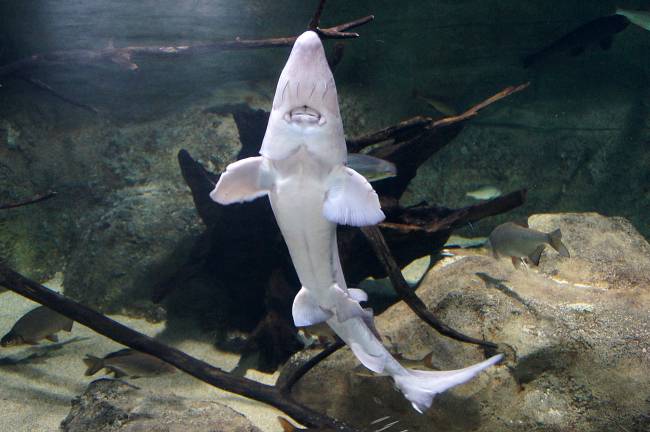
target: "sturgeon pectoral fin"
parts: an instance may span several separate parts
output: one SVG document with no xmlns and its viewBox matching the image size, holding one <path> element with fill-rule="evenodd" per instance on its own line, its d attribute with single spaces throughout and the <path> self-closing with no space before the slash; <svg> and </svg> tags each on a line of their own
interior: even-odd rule
<svg viewBox="0 0 650 432">
<path fill-rule="evenodd" d="M 264 157 L 252 157 L 237 161 L 229 165 L 221 176 L 214 189 L 210 194 L 211 199 L 221 204 L 225 205 L 234 203 L 250 201 L 267 194 L 272 184 L 271 176 L 265 165 Z"/>
<path fill-rule="evenodd" d="M 385 218 L 376 193 L 370 184 L 362 175 L 347 167 L 342 167 L 333 171 L 328 179 L 328 187 L 324 204 L 323 213 L 326 219 L 338 224 L 357 226 L 364 226 L 377 224 Z"/>
<path fill-rule="evenodd" d="M 294 299 L 292 310 L 295 327 L 303 327 L 320 323 L 326 321 L 332 317 L 333 313 L 320 307 L 317 301 L 305 287 L 302 287 L 301 289 Z"/>
</svg>

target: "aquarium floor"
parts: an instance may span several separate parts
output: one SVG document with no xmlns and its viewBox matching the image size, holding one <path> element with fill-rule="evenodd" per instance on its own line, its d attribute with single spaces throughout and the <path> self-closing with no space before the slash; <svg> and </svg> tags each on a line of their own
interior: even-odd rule
<svg viewBox="0 0 650 432">
<path fill-rule="evenodd" d="M 55 431 L 69 412 L 72 399 L 82 393 L 91 381 L 100 378 L 101 374 L 90 377 L 84 376 L 85 366 L 82 360 L 87 353 L 101 356 L 124 347 L 76 323 L 71 334 L 59 333 L 60 341 L 75 337 L 84 339 L 64 346 L 58 350 L 51 352 L 45 357 L 11 366 L 0 366 L 0 397 L 3 407 L 0 417 L 0 430 L 9 430 L 17 432 Z M 126 380 L 139 387 L 163 395 L 175 395 L 191 399 L 216 401 L 224 404 L 243 414 L 262 430 L 268 432 L 280 430 L 276 418 L 280 412 L 254 401 L 216 389 L 181 372 L 170 375 Z M 177 335 L 165 330 L 165 323 L 154 323 L 113 314 L 112 318 L 132 328 L 151 336 L 161 335 L 160 339 L 187 353 L 218 367 L 229 370 L 237 364 L 238 356 L 216 351 L 206 337 L 200 338 L 198 329 L 189 327 L 177 330 Z M 0 332 L 7 333 L 15 321 L 37 304 L 8 291 L 0 296 Z M 248 371 L 247 377 L 266 383 L 274 383 L 276 376 Z M 0 357 L 19 355 L 25 347 L 0 348 Z M 60 278 L 56 278 L 45 285 L 56 290 L 61 290 Z"/>
</svg>

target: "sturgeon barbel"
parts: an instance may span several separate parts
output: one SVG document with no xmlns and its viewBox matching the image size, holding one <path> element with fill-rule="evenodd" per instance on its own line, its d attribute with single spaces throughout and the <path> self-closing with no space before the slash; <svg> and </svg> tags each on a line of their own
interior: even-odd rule
<svg viewBox="0 0 650 432">
<path fill-rule="evenodd" d="M 422 412 L 430 406 L 435 394 L 467 381 L 502 358 L 498 355 L 464 369 L 449 371 L 419 371 L 405 368 L 388 352 L 376 335 L 372 321 L 372 311 L 361 308 L 360 301 L 368 300 L 364 291 L 346 287 L 339 257 L 336 233 L 337 224 L 360 226 L 377 224 L 384 219 L 377 194 L 363 176 L 346 166 L 347 152 L 334 78 L 329 68 L 321 41 L 315 32 L 307 31 L 297 39 L 279 79 L 269 120 L 259 156 L 243 159 L 229 165 L 210 195 L 215 202 L 226 204 L 249 201 L 268 194 L 277 222 L 288 247 L 293 264 L 303 286 L 294 299 L 292 311 L 295 325 L 299 327 L 325 322 L 351 349 L 360 362 L 373 372 L 388 374 L 417 411 Z"/>
</svg>

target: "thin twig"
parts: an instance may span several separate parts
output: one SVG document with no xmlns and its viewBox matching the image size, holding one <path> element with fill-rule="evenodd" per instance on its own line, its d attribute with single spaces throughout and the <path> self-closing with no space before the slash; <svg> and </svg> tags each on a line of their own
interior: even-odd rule
<svg viewBox="0 0 650 432">
<path fill-rule="evenodd" d="M 129 328 L 97 312 L 29 279 L 0 263 L 0 285 L 43 305 L 119 343 L 139 351 L 149 354 L 166 362 L 204 382 L 219 388 L 274 406 L 300 422 L 311 427 L 329 427 L 339 431 L 358 432 L 353 428 L 325 415 L 319 413 L 294 401 L 291 397 L 281 393 L 277 388 L 248 379 L 233 376 L 219 369 L 176 349 L 163 344 L 152 338 Z"/>
<path fill-rule="evenodd" d="M 36 87 L 49 93 L 55 97 L 65 102 L 96 114 L 100 112 L 91 105 L 85 104 L 69 97 L 55 90 L 50 86 L 42 81 L 28 76 L 18 76 L 20 78 Z"/>
<path fill-rule="evenodd" d="M 309 26 L 308 24 L 308 29 L 315 31 L 317 30 L 320 25 L 320 22 L 326 1 L 327 0 L 320 0 L 316 10 L 310 21 Z"/>
<path fill-rule="evenodd" d="M 385 268 L 395 290 L 399 296 L 411 309 L 419 317 L 425 322 L 440 333 L 453 339 L 494 349 L 498 348 L 497 344 L 491 342 L 478 339 L 463 334 L 453 329 L 439 320 L 428 310 L 426 306 L 409 286 L 402 274 L 400 269 L 392 255 L 384 238 L 378 226 L 361 227 L 361 229 L 381 263 Z"/>
<path fill-rule="evenodd" d="M 45 194 L 37 195 L 29 199 L 22 201 L 14 203 L 6 204 L 0 204 L 0 210 L 10 209 L 29 205 L 44 201 L 55 197 L 58 193 L 51 191 Z"/>
</svg>

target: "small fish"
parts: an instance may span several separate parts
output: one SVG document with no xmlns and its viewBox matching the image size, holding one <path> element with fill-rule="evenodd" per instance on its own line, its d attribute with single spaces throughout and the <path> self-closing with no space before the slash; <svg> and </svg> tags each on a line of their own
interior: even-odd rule
<svg viewBox="0 0 650 432">
<path fill-rule="evenodd" d="M 560 228 L 550 233 L 544 233 L 510 222 L 498 226 L 493 230 L 488 239 L 487 245 L 491 248 L 493 256 L 496 258 L 503 256 L 511 258 L 516 269 L 522 264 L 524 258 L 526 258 L 535 265 L 538 265 L 541 254 L 546 244 L 552 246 L 561 256 L 566 257 L 570 256 L 569 252 L 561 240 L 562 236 Z"/>
<path fill-rule="evenodd" d="M 489 200 L 498 197 L 502 195 L 502 191 L 496 187 L 492 186 L 486 185 L 475 190 L 467 192 L 465 196 L 478 200 Z"/>
<path fill-rule="evenodd" d="M 598 44 L 602 49 L 606 50 L 610 48 L 613 42 L 614 36 L 625 29 L 630 24 L 630 20 L 624 16 L 616 14 L 595 19 L 584 24 L 537 52 L 526 57 L 523 62 L 524 67 L 527 68 L 552 55 L 563 52 L 569 52 L 573 57 L 583 53 L 588 46 Z"/>
<path fill-rule="evenodd" d="M 650 31 L 650 11 L 635 11 L 624 9 L 619 8 L 616 12 L 617 15 L 620 15 L 625 17 L 634 24 L 646 30 Z"/>
<path fill-rule="evenodd" d="M 85 376 L 92 376 L 102 369 L 106 369 L 109 373 L 113 373 L 116 378 L 127 376 L 134 378 L 159 375 L 173 372 L 177 369 L 161 360 L 153 356 L 131 349 L 127 348 L 108 354 L 103 358 L 99 358 L 88 354 L 83 360 L 87 367 L 85 372 Z"/>
<path fill-rule="evenodd" d="M 350 153 L 346 164 L 349 168 L 353 169 L 365 177 L 369 182 L 373 182 L 388 178 L 394 177 L 398 174 L 395 165 L 388 161 L 364 154 L 356 153 Z"/>
<path fill-rule="evenodd" d="M 413 359 L 405 357 L 400 353 L 394 353 L 393 356 L 403 367 L 418 370 L 439 370 L 441 368 L 434 364 L 433 359 L 433 352 L 430 352 L 420 359 Z M 367 372 L 366 370 L 361 367 L 354 373 L 358 376 L 372 378 L 389 376 L 387 374 Z"/>
<path fill-rule="evenodd" d="M 463 249 L 470 248 L 474 248 L 483 246 L 487 241 L 487 237 L 477 237 L 469 238 L 461 236 L 455 235 L 451 235 L 448 239 L 444 246 L 446 248 L 459 248 Z"/>
<path fill-rule="evenodd" d="M 429 96 L 425 96 L 421 94 L 416 90 L 413 92 L 413 96 L 423 101 L 433 109 L 441 114 L 446 116 L 451 117 L 458 115 L 458 110 L 445 101 L 438 97 Z"/>
<path fill-rule="evenodd" d="M 55 334 L 63 330 L 69 332 L 71 331 L 73 324 L 72 320 L 44 306 L 40 306 L 25 314 L 17 321 L 9 332 L 0 341 L 0 345 L 4 347 L 22 345 L 37 345 L 43 338 L 54 342 L 58 342 L 58 336 Z"/>
</svg>

